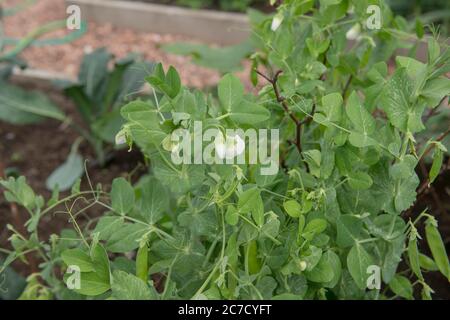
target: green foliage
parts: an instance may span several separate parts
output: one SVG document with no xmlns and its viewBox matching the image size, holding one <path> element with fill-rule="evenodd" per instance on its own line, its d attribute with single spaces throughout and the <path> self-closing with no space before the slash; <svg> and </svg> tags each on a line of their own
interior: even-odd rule
<svg viewBox="0 0 450 320">
<path fill-rule="evenodd" d="M 217 98 L 183 86 L 177 71 L 171 66 L 167 71 L 159 64 L 146 79 L 155 91 L 155 99 L 131 101 L 120 109 L 125 122 L 120 133 L 130 145 L 141 149 L 151 164 L 151 172 L 134 185 L 122 178 L 115 179 L 110 193 L 100 188 L 84 191 L 74 188 L 71 195 L 63 199 L 54 198 L 47 206 L 26 184 L 23 178 L 1 181 L 7 200 L 23 206 L 30 212 L 29 235 L 21 235 L 10 226 L 13 250 L 7 258 L 3 268 L 29 250 L 37 250 L 45 259 L 40 275 L 58 299 L 73 295 L 103 299 L 360 299 L 417 298 L 415 288 L 422 288 L 421 298 L 431 299 L 432 290 L 424 280 L 423 273 L 436 269 L 448 278 L 450 273 L 448 257 L 434 217 L 424 212 L 408 222 L 403 218 L 416 201 L 420 182 L 414 169 L 433 148 L 437 150 L 429 181 L 436 179 L 445 147 L 437 139 L 419 144 L 415 138 L 427 125 L 426 114 L 450 93 L 445 75 L 450 64 L 450 49 L 433 38 L 428 41 L 428 61 L 422 64 L 412 56 L 399 57 L 394 70 L 388 71 L 387 64 L 398 48 L 407 46 L 411 37 L 383 1 L 322 1 L 319 10 L 313 1 L 285 1 L 275 16 L 262 19 L 255 27 L 253 41 L 258 49 L 252 60 L 264 85 L 257 95 L 247 93 L 239 79 L 229 73 L 218 83 Z M 280 129 L 280 170 L 270 177 L 260 174 L 261 164 L 177 164 L 171 161 L 172 152 L 180 147 L 169 136 L 178 129 L 188 130 L 189 144 L 195 133 L 195 121 L 200 121 L 205 128 Z M 76 234 L 51 237 L 49 244 L 40 241 L 36 229 L 40 218 L 66 202 L 75 201 L 81 197 L 90 205 L 100 205 L 106 212 L 96 221 L 80 227 L 74 206 L 65 206 Z M 71 292 L 51 270 L 65 269 L 73 264 L 78 265 L 81 273 L 81 288 Z M 381 6 L 383 18 L 382 30 L 365 30 L 367 16 L 364 5 L 374 2 Z M 359 37 L 353 43 L 353 50 L 347 50 L 346 34 L 355 23 L 361 24 Z M 157 273 L 165 278 L 163 291 L 157 291 L 150 278 Z M 379 269 L 381 288 L 371 287 L 372 266 Z M 425 240 L 430 249 L 431 257 L 424 256 L 419 250 Z M 93 77 L 88 88 L 93 88 L 103 83 Z M 419 234 L 418 227 L 426 219 L 425 235 Z"/>
</svg>

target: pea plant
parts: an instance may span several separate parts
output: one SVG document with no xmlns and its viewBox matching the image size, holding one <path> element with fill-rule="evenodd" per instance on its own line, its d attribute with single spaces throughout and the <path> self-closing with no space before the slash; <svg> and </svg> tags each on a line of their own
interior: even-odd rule
<svg viewBox="0 0 450 320">
<path fill-rule="evenodd" d="M 102 168 L 113 155 L 113 147 L 115 140 L 115 135 L 122 125 L 123 120 L 120 114 L 121 105 L 141 93 L 145 75 L 150 72 L 154 64 L 142 60 L 137 54 L 131 54 L 122 59 L 115 59 L 113 55 L 104 48 L 100 48 L 90 53 L 85 55 L 81 63 L 77 81 L 75 82 L 63 80 L 55 81 L 55 85 L 61 89 L 76 105 L 76 109 L 82 121 L 81 125 L 66 116 L 65 122 L 71 126 L 80 134 L 81 138 L 74 142 L 70 153 L 65 162 L 52 173 L 47 180 L 47 185 L 51 190 L 58 185 L 61 191 L 68 190 L 84 172 L 84 167 L 82 157 L 77 150 L 82 140 L 86 140 L 95 152 L 95 163 Z M 110 68 L 111 63 L 114 67 Z"/>
<path fill-rule="evenodd" d="M 450 49 L 435 36 L 421 40 L 403 30 L 402 19 L 394 16 L 383 1 L 323 1 L 283 1 L 274 16 L 261 16 L 254 21 L 253 40 L 258 51 L 253 54 L 252 80 L 261 87 L 258 94 L 247 93 L 237 76 L 226 74 L 219 83 L 216 96 L 184 87 L 176 70 L 158 65 L 146 80 L 160 96 L 151 100 L 138 99 L 122 107 L 121 112 L 125 122 L 116 140 L 141 149 L 150 162 L 150 172 L 133 185 L 125 177 L 114 180 L 110 191 L 94 186 L 88 178 L 90 189 L 82 192 L 76 185 L 69 196 L 60 199 L 56 191 L 47 203 L 29 187 L 23 177 L 1 181 L 7 200 L 21 205 L 30 215 L 25 235 L 10 225 L 12 251 L 2 249 L 7 255 L 3 268 L 33 252 L 42 259 L 40 272 L 30 277 L 22 298 L 172 299 L 431 299 L 434 291 L 425 280 L 427 272 L 439 272 L 450 281 L 450 265 L 436 219 L 429 210 L 416 215 L 410 210 L 418 198 L 440 174 L 446 149 L 442 142 L 449 130 L 420 145 L 414 137 L 426 128 L 429 113 L 442 104 L 450 93 L 450 81 L 446 76 L 450 66 Z M 74 228 L 42 240 L 38 234 L 40 219 L 56 211 L 67 213 Z M 421 62 L 410 55 L 393 57 L 398 47 L 415 46 L 411 39 L 427 44 L 427 62 Z M 371 30 L 366 27 L 369 4 L 379 5 L 382 19 L 381 29 Z M 428 177 L 422 184 L 414 169 L 430 154 L 433 160 Z M 80 219 L 93 205 L 104 208 L 104 215 L 82 224 Z M 264 170 L 271 164 L 276 160 L 275 170 Z M 266 143 L 270 150 L 260 153 Z M 259 138 L 251 141 L 252 131 Z"/>
</svg>

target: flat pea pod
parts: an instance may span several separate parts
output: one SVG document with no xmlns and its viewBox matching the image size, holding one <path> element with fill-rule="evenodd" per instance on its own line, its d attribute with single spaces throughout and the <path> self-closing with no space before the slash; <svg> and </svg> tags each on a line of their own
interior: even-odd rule
<svg viewBox="0 0 450 320">
<path fill-rule="evenodd" d="M 258 252 L 258 248 L 256 240 L 254 240 L 249 242 L 247 246 L 247 250 L 246 254 L 247 260 L 248 271 L 250 275 L 256 274 L 260 271 L 261 267 L 260 262 L 257 256 Z"/>
<path fill-rule="evenodd" d="M 423 280 L 423 275 L 422 275 L 420 267 L 419 254 L 417 243 L 417 239 L 412 239 L 409 241 L 407 253 L 408 251 L 408 256 L 411 267 L 412 270 L 419 279 Z"/>
<path fill-rule="evenodd" d="M 426 224 L 425 231 L 427 241 L 431 251 L 433 257 L 440 272 L 450 280 L 450 266 L 447 254 L 445 248 L 444 244 L 437 228 L 435 221 L 429 219 Z"/>
<path fill-rule="evenodd" d="M 148 281 L 148 246 L 146 243 L 143 247 L 142 245 L 138 250 L 136 258 L 136 276 L 146 282 Z"/>
</svg>

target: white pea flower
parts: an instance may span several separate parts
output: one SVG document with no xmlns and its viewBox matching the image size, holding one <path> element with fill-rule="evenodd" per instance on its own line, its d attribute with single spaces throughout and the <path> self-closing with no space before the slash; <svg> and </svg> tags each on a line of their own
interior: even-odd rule
<svg viewBox="0 0 450 320">
<path fill-rule="evenodd" d="M 285 17 L 281 14 L 276 14 L 278 15 L 275 15 L 272 21 L 271 28 L 272 31 L 276 31 L 282 23 L 284 18 Z"/>
<path fill-rule="evenodd" d="M 361 27 L 360 24 L 355 24 L 346 34 L 347 41 L 348 40 L 359 40 L 361 36 L 360 35 L 361 31 Z"/>
<path fill-rule="evenodd" d="M 299 264 L 301 271 L 302 271 L 306 270 L 307 266 L 307 262 L 305 261 L 301 261 Z"/>
<path fill-rule="evenodd" d="M 217 156 L 221 159 L 232 159 L 239 155 L 243 153 L 245 149 L 245 143 L 243 139 L 239 135 L 229 136 L 223 137 L 222 133 L 219 133 L 215 140 L 215 149 Z"/>
<path fill-rule="evenodd" d="M 123 128 L 122 130 L 118 132 L 115 138 L 115 141 L 116 145 L 122 145 L 127 143 L 127 133 Z"/>
<path fill-rule="evenodd" d="M 168 135 L 163 139 L 162 144 L 164 150 L 175 153 L 177 153 L 180 147 L 180 144 L 172 140 L 172 134 Z"/>
</svg>

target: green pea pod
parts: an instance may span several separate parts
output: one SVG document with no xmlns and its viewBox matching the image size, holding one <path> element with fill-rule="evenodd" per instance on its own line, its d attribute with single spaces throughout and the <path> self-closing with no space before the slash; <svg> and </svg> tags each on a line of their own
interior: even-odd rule
<svg viewBox="0 0 450 320">
<path fill-rule="evenodd" d="M 148 281 L 148 247 L 146 243 L 145 245 L 140 247 L 138 250 L 136 258 L 136 276 L 146 282 Z"/>
<path fill-rule="evenodd" d="M 421 272 L 419 258 L 419 253 L 417 245 L 417 239 L 413 238 L 415 239 L 410 240 L 408 246 L 408 257 L 410 262 L 411 268 L 415 274 L 419 279 L 423 280 L 423 276 Z"/>
<path fill-rule="evenodd" d="M 431 251 L 433 257 L 441 273 L 445 276 L 450 280 L 450 266 L 447 254 L 445 248 L 444 244 L 437 228 L 437 224 L 435 220 L 428 219 L 425 228 L 426 238 Z"/>
<path fill-rule="evenodd" d="M 235 233 L 229 238 L 226 253 L 227 257 L 228 255 L 228 264 L 231 272 L 232 272 L 237 275 L 238 265 L 238 255 L 237 238 L 237 234 Z M 234 298 L 234 294 L 237 284 L 237 282 L 233 274 L 229 273 L 228 275 L 228 279 L 227 284 L 230 297 L 230 298 Z"/>
<path fill-rule="evenodd" d="M 261 267 L 260 262 L 257 256 L 258 250 L 257 244 L 256 240 L 252 240 L 254 241 L 249 242 L 247 246 L 247 254 L 246 252 L 248 270 L 250 275 L 256 274 L 260 271 Z"/>
</svg>

